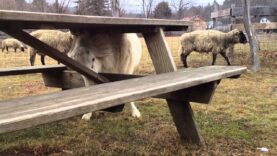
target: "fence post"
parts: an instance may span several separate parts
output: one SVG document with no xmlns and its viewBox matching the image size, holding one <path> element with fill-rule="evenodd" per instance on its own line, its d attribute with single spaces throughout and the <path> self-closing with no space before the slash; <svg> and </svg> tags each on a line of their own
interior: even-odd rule
<svg viewBox="0 0 277 156">
<path fill-rule="evenodd" d="M 250 0 L 242 0 L 244 11 L 243 16 L 244 16 L 243 20 L 244 22 L 244 26 L 249 40 L 251 56 L 251 61 L 252 65 L 251 69 L 255 72 L 257 72 L 260 68 L 260 62 L 258 52 L 259 54 L 259 45 L 255 30 L 254 29 L 252 25 L 250 14 Z"/>
<path fill-rule="evenodd" d="M 234 65 L 234 46 L 231 46 L 228 50 L 228 51 L 227 55 L 232 65 L 233 63 Z M 231 14 L 230 16 L 230 25 L 229 30 L 230 32 L 233 28 L 232 27 L 233 23 L 234 25 L 236 21 L 235 16 L 234 18 Z M 235 7 L 235 4 L 231 4 L 231 13 Z"/>
</svg>

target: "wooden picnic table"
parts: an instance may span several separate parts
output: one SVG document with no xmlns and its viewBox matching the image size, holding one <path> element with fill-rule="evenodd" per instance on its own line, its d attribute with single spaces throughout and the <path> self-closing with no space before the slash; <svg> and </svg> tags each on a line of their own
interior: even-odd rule
<svg viewBox="0 0 277 156">
<path fill-rule="evenodd" d="M 79 90 L 70 90 L 54 94 L 42 96 L 29 97 L 17 100 L 0 102 L 0 107 L 8 111 L 1 111 L 0 120 L 0 133 L 8 132 L 62 119 L 88 112 L 116 106 L 121 103 L 148 97 L 156 97 L 166 99 L 174 122 L 179 133 L 182 139 L 190 143 L 203 144 L 203 139 L 198 131 L 189 101 L 208 103 L 212 96 L 217 85 L 222 78 L 234 77 L 238 76 L 247 69 L 243 67 L 207 67 L 178 72 L 172 56 L 171 51 L 165 39 L 164 31 L 185 31 L 192 24 L 184 21 L 170 20 L 144 19 L 103 17 L 72 15 L 43 13 L 38 13 L 11 11 L 0 11 L 0 30 L 17 39 L 18 39 L 62 63 L 68 67 L 89 78 L 97 83 L 108 83 L 106 84 L 93 86 L 88 88 L 79 88 Z M 100 74 L 96 73 L 68 57 L 62 54 L 57 50 L 40 41 L 24 31 L 24 29 L 43 29 L 41 28 L 54 29 L 89 30 L 95 32 L 99 32 L 142 33 L 147 45 L 157 75 L 143 77 L 137 76 L 117 74 Z M 43 73 L 46 85 L 68 89 L 83 86 L 79 84 L 61 86 L 56 82 L 66 81 L 70 84 L 69 74 L 66 70 L 65 66 L 46 66 L 44 67 L 36 67 L 5 69 L 0 70 L 0 76 L 35 73 Z M 98 89 L 98 96 L 88 95 L 87 91 L 91 88 L 91 90 Z M 72 100 L 72 95 L 79 95 L 78 101 Z M 112 86 L 114 92 L 104 92 Z M 124 80 L 119 82 L 112 82 L 110 81 Z M 133 85 L 139 82 L 141 86 Z M 49 104 L 49 108 L 42 107 Z"/>
</svg>

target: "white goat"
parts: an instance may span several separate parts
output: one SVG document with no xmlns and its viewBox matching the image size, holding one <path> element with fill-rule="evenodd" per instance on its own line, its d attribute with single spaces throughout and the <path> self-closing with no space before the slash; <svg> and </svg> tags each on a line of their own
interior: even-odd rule
<svg viewBox="0 0 277 156">
<path fill-rule="evenodd" d="M 72 48 L 68 55 L 70 57 L 96 72 L 117 73 L 132 74 L 139 65 L 142 53 L 142 49 L 140 41 L 136 34 L 123 34 L 117 33 L 109 34 L 103 33 L 95 34 L 91 34 L 87 32 L 82 33 L 74 36 L 74 39 Z M 139 111 L 133 102 L 131 102 L 131 112 L 133 117 L 140 117 L 141 115 Z M 93 85 L 93 82 L 87 78 L 83 76 L 84 81 L 86 86 Z M 91 118 L 92 112 L 87 114 L 83 115 L 82 119 L 88 120 Z"/>
</svg>

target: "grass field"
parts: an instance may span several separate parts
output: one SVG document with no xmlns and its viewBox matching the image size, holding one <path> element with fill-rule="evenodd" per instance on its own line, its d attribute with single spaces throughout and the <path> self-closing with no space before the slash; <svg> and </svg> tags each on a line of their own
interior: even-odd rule
<svg viewBox="0 0 277 156">
<path fill-rule="evenodd" d="M 262 65 L 262 70 L 256 74 L 249 71 L 239 79 L 223 80 L 219 86 L 210 105 L 201 105 L 192 103 L 198 125 L 206 143 L 206 147 L 197 147 L 183 144 L 180 140 L 172 120 L 170 113 L 164 100 L 148 99 L 137 101 L 138 106 L 142 114 L 142 119 L 133 119 L 128 108 L 121 113 L 116 114 L 99 112 L 94 113 L 92 121 L 87 122 L 81 121 L 80 116 L 61 121 L 11 133 L 0 135 L 0 155 L 12 155 L 16 154 L 23 155 L 209 155 L 277 155 L 277 58 L 274 56 L 277 51 L 277 40 L 272 42 L 262 43 L 260 56 Z M 40 74 L 33 74 L 35 75 L 2 77 L 0 79 L 0 99 L 3 100 L 19 97 L 59 91 L 58 89 L 44 87 Z M 11 52 L 7 53 L 0 52 L 0 67 L 28 66 L 28 54 Z M 235 47 L 235 65 L 240 65 L 249 66 L 249 47 L 240 45 Z M 189 57 L 189 66 L 194 67 L 205 66 L 211 63 L 211 55 L 193 53 Z M 150 59 L 144 44 L 143 59 L 138 71 L 139 74 L 153 73 L 154 70 Z M 174 60 L 180 69 L 181 65 L 177 52 L 178 46 L 177 38 L 171 37 L 167 40 L 173 52 Z M 267 147 L 270 151 L 265 154 L 261 153 L 256 149 L 259 147 Z M 217 64 L 226 64 L 219 55 Z M 55 65 L 55 61 L 48 59 L 46 63 Z M 40 64 L 38 57 L 36 64 Z"/>
</svg>

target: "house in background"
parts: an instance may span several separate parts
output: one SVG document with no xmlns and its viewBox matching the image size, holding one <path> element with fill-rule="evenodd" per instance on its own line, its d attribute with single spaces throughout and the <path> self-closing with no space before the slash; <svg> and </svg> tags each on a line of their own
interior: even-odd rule
<svg viewBox="0 0 277 156">
<path fill-rule="evenodd" d="M 194 16 L 188 17 L 186 17 L 181 20 L 192 22 L 193 22 L 192 29 L 192 31 L 199 30 L 206 30 L 207 28 L 207 24 L 206 20 L 202 17 L 198 15 Z"/>
</svg>

